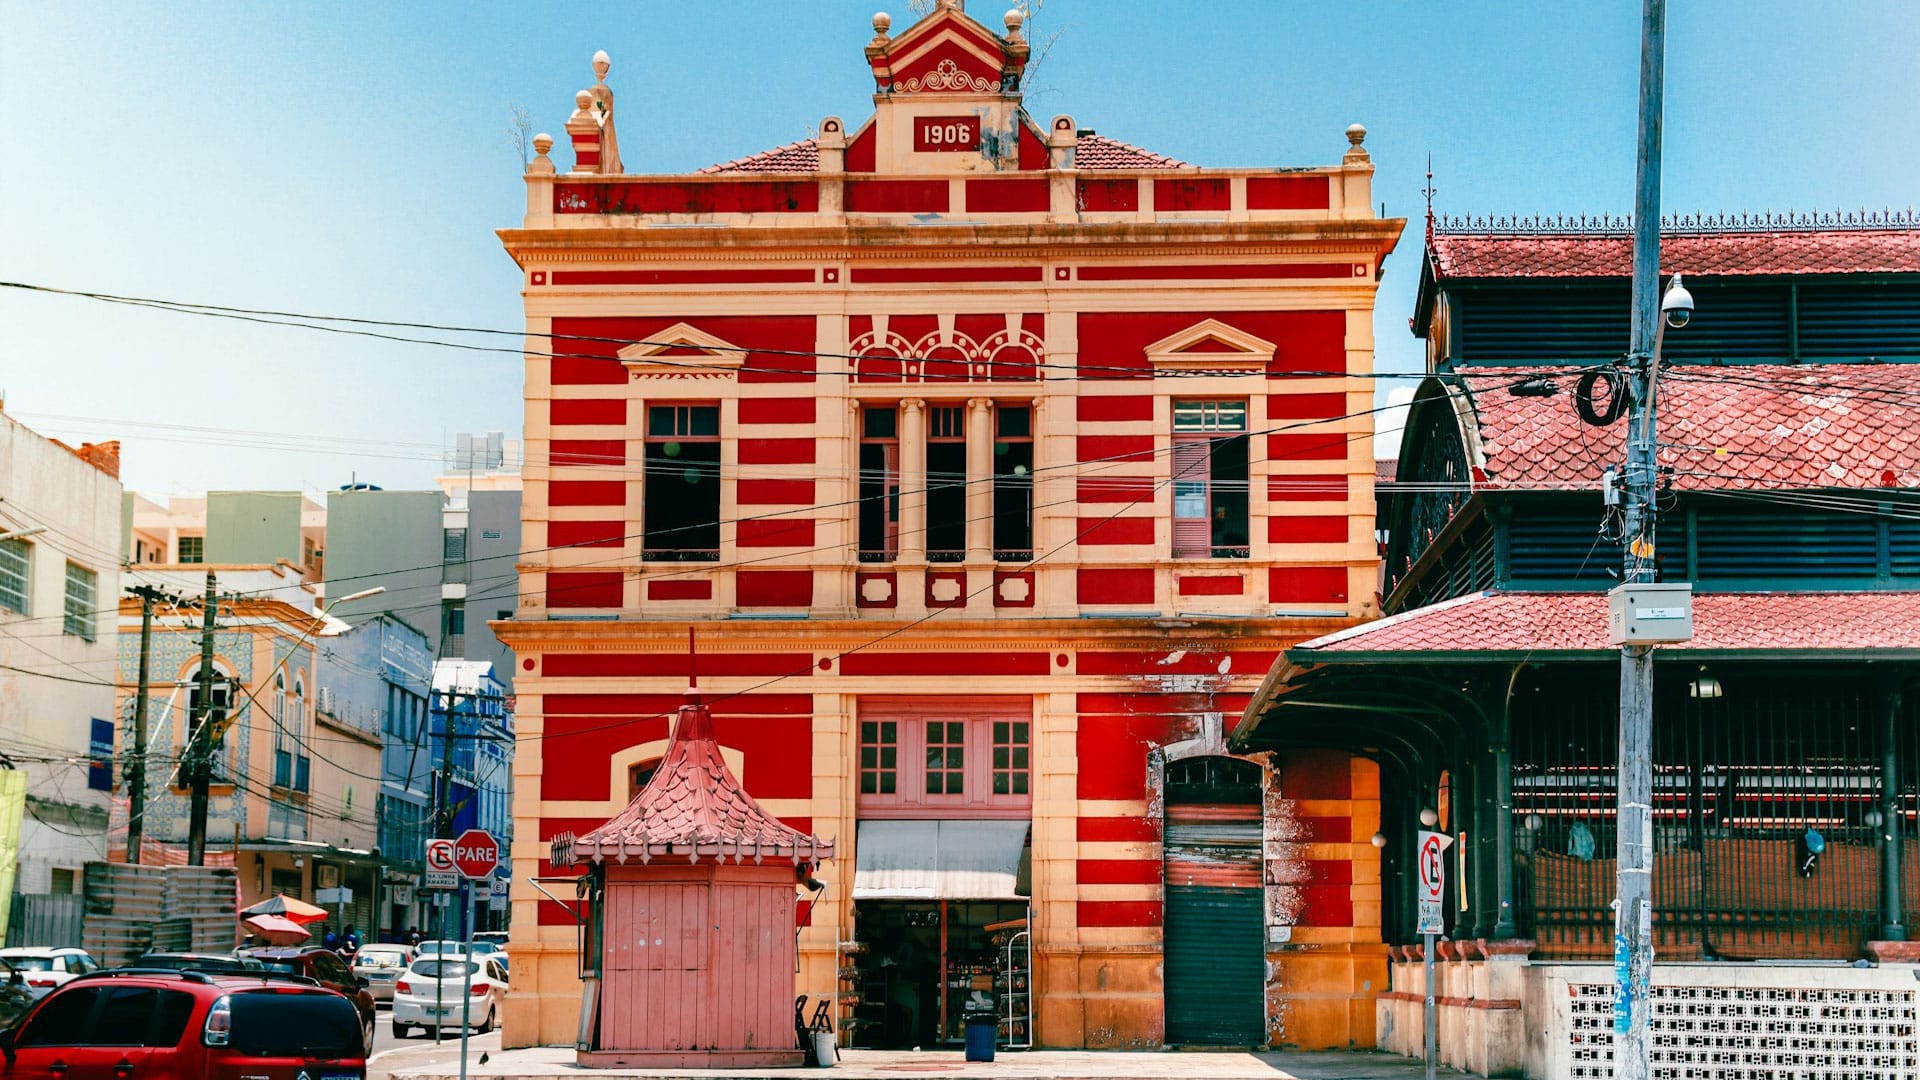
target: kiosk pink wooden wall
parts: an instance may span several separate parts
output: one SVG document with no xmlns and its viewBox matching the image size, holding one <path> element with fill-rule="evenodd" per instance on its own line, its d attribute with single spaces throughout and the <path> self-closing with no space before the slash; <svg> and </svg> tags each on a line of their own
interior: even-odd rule
<svg viewBox="0 0 1920 1080">
<path fill-rule="evenodd" d="M 720 1067 L 799 1065 L 804 1055 L 796 1046 L 793 1020 L 796 884 L 833 852 L 833 845 L 788 827 L 766 813 L 740 786 L 720 755 L 707 708 L 692 691 L 678 715 L 672 743 L 654 775 L 624 811 L 584 835 L 562 834 L 552 842 L 555 866 L 585 865 L 594 931 L 583 938 L 583 969 L 587 974 L 577 1061 L 582 1066 Z"/>
</svg>

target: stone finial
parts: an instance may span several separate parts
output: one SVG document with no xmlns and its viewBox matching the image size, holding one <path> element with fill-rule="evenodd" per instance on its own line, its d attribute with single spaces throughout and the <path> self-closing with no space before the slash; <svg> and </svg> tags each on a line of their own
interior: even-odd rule
<svg viewBox="0 0 1920 1080">
<path fill-rule="evenodd" d="M 550 134 L 542 132 L 534 136 L 531 141 L 536 155 L 527 167 L 528 174 L 551 174 L 557 171 L 549 155 L 555 140 Z"/>
<path fill-rule="evenodd" d="M 604 83 L 607 74 L 610 69 L 610 58 L 606 51 L 600 49 L 592 56 L 592 67 L 599 82 Z"/>
<path fill-rule="evenodd" d="M 936 0 L 935 10 L 964 12 L 964 0 Z"/>
<path fill-rule="evenodd" d="M 1363 145 L 1367 130 L 1363 125 L 1356 123 L 1349 126 L 1346 130 L 1346 136 L 1350 144 L 1350 149 L 1344 154 L 1343 161 L 1350 163 L 1357 163 L 1370 161 L 1370 155 Z"/>
<path fill-rule="evenodd" d="M 576 93 L 576 113 L 590 113 L 594 95 L 588 90 L 583 89 Z"/>
<path fill-rule="evenodd" d="M 1026 16 L 1019 8 L 1013 8 L 1006 11 L 1003 18 L 1007 31 L 1007 41 L 1020 41 L 1022 27 Z"/>
<path fill-rule="evenodd" d="M 887 40 L 891 24 L 891 16 L 886 12 L 882 11 L 874 13 L 871 21 L 876 37 L 876 41 L 883 41 Z"/>
</svg>

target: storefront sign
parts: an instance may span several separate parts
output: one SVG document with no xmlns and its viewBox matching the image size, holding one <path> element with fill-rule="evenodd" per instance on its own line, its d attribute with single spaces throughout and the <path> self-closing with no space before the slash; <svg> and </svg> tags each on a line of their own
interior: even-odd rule
<svg viewBox="0 0 1920 1080">
<path fill-rule="evenodd" d="M 114 747 L 114 727 L 109 720 L 91 719 L 89 750 L 88 789 L 110 791 L 113 787 L 112 762 Z"/>
</svg>

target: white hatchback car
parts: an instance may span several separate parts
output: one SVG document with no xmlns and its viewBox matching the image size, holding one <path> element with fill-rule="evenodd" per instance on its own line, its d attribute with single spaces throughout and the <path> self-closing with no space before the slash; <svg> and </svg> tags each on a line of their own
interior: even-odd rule
<svg viewBox="0 0 1920 1080">
<path fill-rule="evenodd" d="M 80 975 L 99 970 L 101 966 L 84 949 L 65 947 L 24 946 L 0 949 L 0 956 L 22 973 L 31 994 L 37 999 L 45 996 L 55 988 Z"/>
<path fill-rule="evenodd" d="M 395 983 L 392 1001 L 392 1025 L 395 1038 L 405 1038 L 413 1028 L 469 1027 L 479 1034 L 491 1031 L 496 1024 L 500 1003 L 508 989 L 507 973 L 499 964 L 484 957 L 445 953 L 417 956 Z"/>
</svg>

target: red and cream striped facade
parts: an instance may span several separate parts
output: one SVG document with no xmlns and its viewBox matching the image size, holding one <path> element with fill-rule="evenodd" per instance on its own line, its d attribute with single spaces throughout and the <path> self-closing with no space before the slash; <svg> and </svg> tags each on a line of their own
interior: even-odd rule
<svg viewBox="0 0 1920 1080">
<path fill-rule="evenodd" d="M 980 814 L 1030 816 L 1038 1043 L 1050 1046 L 1158 1046 L 1162 1040 L 1162 764 L 1214 752 L 1281 649 L 1377 614 L 1372 447 L 1373 308 L 1380 266 L 1404 222 L 1377 218 L 1370 203 L 1371 164 L 1356 132 L 1340 165 L 1305 169 L 1199 169 L 1104 140 L 1081 168 L 1074 120 L 1032 121 L 1012 90 L 1025 49 L 944 2 L 913 27 L 867 46 L 876 73 L 875 117 L 851 132 L 829 117 L 815 142 L 686 176 L 607 173 L 612 94 L 599 85 L 569 123 L 576 169 L 559 174 L 543 150 L 528 171 L 525 224 L 499 234 L 523 273 L 527 331 L 523 554 L 517 616 L 495 628 L 518 655 L 515 877 L 546 877 L 549 839 L 595 827 L 627 805 L 632 767 L 659 757 L 689 675 L 688 626 L 698 628 L 698 674 L 724 755 L 751 795 L 793 827 L 839 842 L 827 896 L 801 934 L 797 994 L 833 992 L 836 939 L 851 935 L 862 719 L 969 706 L 1031 720 L 1030 807 L 979 807 Z M 1377 788 L 1371 765 L 1331 754 L 1265 762 L 1270 780 L 1268 882 L 1288 942 L 1273 945 L 1269 1034 L 1276 1044 L 1372 1044 L 1371 988 L 1386 982 L 1378 931 Z M 1245 550 L 1175 559 L 1173 407 L 1181 401 L 1244 402 L 1248 446 Z M 646 462 L 649 410 L 674 404 L 718 408 L 718 555 L 698 562 L 647 559 L 647 500 Z M 530 888 L 514 891 L 515 986 L 505 1017 L 508 1045 L 573 1042 L 580 1001 L 571 917 Z M 1008 559 L 993 535 L 996 415 L 1030 410 L 1031 553 Z M 898 417 L 896 546 L 861 559 L 861 415 L 876 408 Z M 936 416 L 965 444 L 964 550 L 929 560 L 926 442 Z M 926 148 L 929 129 L 970 117 L 957 139 Z"/>
</svg>

